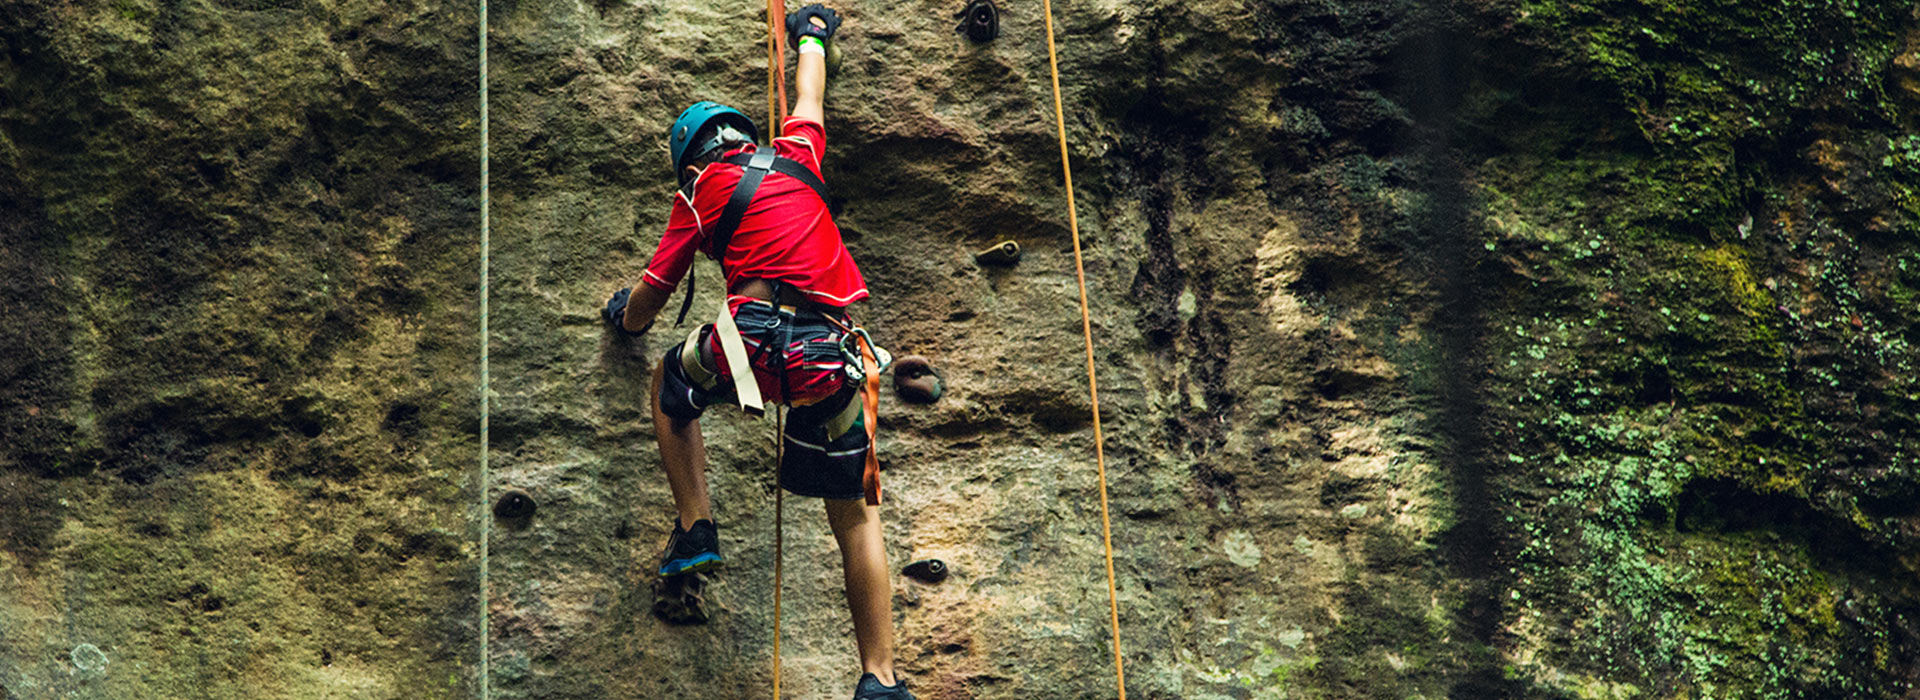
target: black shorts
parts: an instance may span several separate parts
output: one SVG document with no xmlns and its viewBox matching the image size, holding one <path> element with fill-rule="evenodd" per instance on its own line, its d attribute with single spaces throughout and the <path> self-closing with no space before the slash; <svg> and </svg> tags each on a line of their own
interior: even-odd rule
<svg viewBox="0 0 1920 700">
<path fill-rule="evenodd" d="M 856 385 L 848 382 L 835 394 L 816 403 L 789 409 L 786 421 L 786 438 L 779 470 L 779 486 L 796 495 L 828 499 L 851 500 L 864 498 L 863 478 L 867 451 L 870 445 L 857 403 L 859 395 Z M 663 413 L 679 422 L 697 420 L 708 406 L 737 403 L 731 381 L 721 379 L 713 389 L 703 389 L 692 382 L 681 362 L 684 341 L 671 347 L 663 358 L 664 372 L 658 399 Z M 837 437 L 829 438 L 830 426 L 850 406 L 855 415 L 850 427 Z M 705 345 L 712 331 L 711 325 L 701 329 L 700 342 Z"/>
</svg>

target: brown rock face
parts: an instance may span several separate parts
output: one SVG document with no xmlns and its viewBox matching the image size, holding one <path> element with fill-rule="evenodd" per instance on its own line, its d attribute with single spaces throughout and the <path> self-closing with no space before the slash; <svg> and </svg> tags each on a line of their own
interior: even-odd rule
<svg viewBox="0 0 1920 700">
<path fill-rule="evenodd" d="M 475 9 L 469 5 L 150 2 L 10 3 L 0 9 L 0 698 L 180 698 L 467 697 L 477 638 L 470 503 L 474 440 L 477 125 L 474 120 Z"/>
</svg>

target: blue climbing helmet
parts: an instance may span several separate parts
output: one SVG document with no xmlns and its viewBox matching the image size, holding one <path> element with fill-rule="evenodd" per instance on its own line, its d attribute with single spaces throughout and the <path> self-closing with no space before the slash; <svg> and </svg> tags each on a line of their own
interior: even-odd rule
<svg viewBox="0 0 1920 700">
<path fill-rule="evenodd" d="M 695 103 L 683 111 L 675 121 L 669 134 L 669 145 L 673 171 L 677 180 L 682 177 L 686 167 L 713 149 L 741 136 L 750 141 L 758 141 L 757 128 L 751 119 L 737 109 L 705 100 Z M 711 126 L 733 126 L 733 130 L 717 129 L 718 133 L 710 135 L 703 134 Z M 701 143 L 693 143 L 696 136 L 707 136 Z"/>
</svg>

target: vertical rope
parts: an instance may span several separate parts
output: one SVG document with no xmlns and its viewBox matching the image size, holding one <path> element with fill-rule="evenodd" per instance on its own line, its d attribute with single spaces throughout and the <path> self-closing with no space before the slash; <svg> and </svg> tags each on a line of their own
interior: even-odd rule
<svg viewBox="0 0 1920 700">
<path fill-rule="evenodd" d="M 777 67 L 774 63 L 776 50 L 775 43 L 775 36 L 772 3 L 778 0 L 769 0 L 768 16 L 769 20 L 767 90 L 768 116 L 768 126 L 769 134 L 777 134 L 779 126 L 777 119 L 778 107 L 776 88 Z"/>
<path fill-rule="evenodd" d="M 489 452 L 490 384 L 489 350 L 490 198 L 488 75 L 488 9 L 486 0 L 479 2 L 480 174 L 480 270 L 479 293 L 480 340 L 479 387 L 480 400 L 478 512 L 480 518 L 479 577 L 479 652 L 478 667 L 479 697 L 484 700 L 490 699 L 489 639 L 490 635 L 489 608 L 490 593 L 489 566 L 490 513 L 487 502 L 490 481 Z"/>
<path fill-rule="evenodd" d="M 1056 119 L 1080 298 L 1092 410 L 1103 532 L 1113 646 L 1113 656 L 1119 700 L 1126 700 L 1112 539 L 1106 468 L 1104 463 L 1103 438 L 1098 395 L 1094 348 L 1087 291 L 1066 136 L 1050 0 L 1043 0 L 1052 86 Z"/>
<path fill-rule="evenodd" d="M 773 684 L 773 700 L 780 700 L 781 674 L 781 619 L 783 584 L 784 513 L 783 500 L 783 490 L 778 482 L 778 466 L 783 458 L 785 433 L 784 428 L 785 409 L 776 406 L 776 419 L 777 425 L 775 502 L 776 512 L 775 522 L 776 526 L 774 580 Z"/>
<path fill-rule="evenodd" d="M 784 550 L 783 491 L 778 482 L 778 467 L 784 452 L 784 409 L 776 406 L 777 437 L 776 448 L 775 519 L 776 531 L 775 536 L 773 648 L 772 690 L 774 700 L 781 699 L 781 630 Z M 779 133 L 786 108 L 784 72 L 784 34 L 781 25 L 785 15 L 783 0 L 768 0 L 767 10 L 768 34 L 768 94 L 769 111 L 768 142 Z"/>
<path fill-rule="evenodd" d="M 785 16 L 783 0 L 768 0 L 767 14 L 769 31 L 768 42 L 768 66 L 769 140 L 778 134 L 786 112 L 787 105 L 783 67 L 784 63 L 785 33 L 782 24 Z"/>
</svg>

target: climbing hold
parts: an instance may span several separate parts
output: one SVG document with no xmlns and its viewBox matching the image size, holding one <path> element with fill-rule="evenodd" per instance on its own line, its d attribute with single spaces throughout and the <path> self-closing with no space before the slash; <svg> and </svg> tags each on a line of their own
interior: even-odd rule
<svg viewBox="0 0 1920 700">
<path fill-rule="evenodd" d="M 843 62 L 841 53 L 836 43 L 828 42 L 824 58 L 827 70 L 828 76 L 833 77 L 837 76 L 840 71 Z"/>
<path fill-rule="evenodd" d="M 956 31 L 966 36 L 975 43 L 984 43 L 999 36 L 998 19 L 998 10 L 991 0 L 971 0 L 965 8 L 953 16 L 962 22 L 957 26 Z"/>
<path fill-rule="evenodd" d="M 109 662 L 106 656 L 97 646 L 89 643 L 82 643 L 73 648 L 70 653 L 70 658 L 74 666 L 83 672 L 97 673 L 103 671 Z"/>
<path fill-rule="evenodd" d="M 925 583 L 938 583 L 945 580 L 949 575 L 950 571 L 945 562 L 939 559 L 926 559 L 913 562 L 905 566 L 902 570 L 902 574 Z"/>
<path fill-rule="evenodd" d="M 974 257 L 976 262 L 983 265 L 990 265 L 1009 266 L 1017 264 L 1021 258 L 1021 251 L 1019 246 L 1016 242 L 1008 240 L 977 252 Z"/>
<path fill-rule="evenodd" d="M 938 401 L 944 393 L 944 382 L 942 377 L 927 358 L 914 355 L 901 358 L 894 364 L 894 385 L 897 395 L 903 400 L 913 403 L 932 403 Z"/>
<path fill-rule="evenodd" d="M 704 624 L 710 620 L 705 608 L 703 591 L 706 579 L 698 572 L 659 579 L 653 585 L 655 600 L 652 607 L 652 613 L 669 624 L 682 625 Z"/>
<path fill-rule="evenodd" d="M 493 510 L 495 516 L 500 519 L 515 520 L 530 519 L 537 510 L 537 504 L 531 496 L 522 491 L 516 490 L 509 490 L 498 499 Z"/>
</svg>

